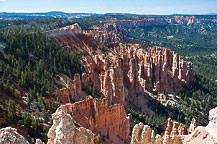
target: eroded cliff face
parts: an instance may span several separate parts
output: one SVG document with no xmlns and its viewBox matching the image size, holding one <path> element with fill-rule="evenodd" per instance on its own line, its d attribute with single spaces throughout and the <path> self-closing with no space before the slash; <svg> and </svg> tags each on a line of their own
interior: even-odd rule
<svg viewBox="0 0 217 144">
<path fill-rule="evenodd" d="M 128 143 L 130 130 L 130 118 L 126 115 L 124 107 L 118 104 L 117 104 L 110 106 L 109 105 L 110 102 L 106 99 L 96 99 L 89 96 L 89 97 L 86 98 L 86 101 L 83 101 L 77 102 L 73 104 L 65 104 L 68 108 L 69 113 L 71 113 L 73 121 L 74 121 L 83 127 L 89 129 L 96 134 L 100 134 L 102 139 L 105 139 L 105 143 L 117 143 L 121 144 Z"/>
<path fill-rule="evenodd" d="M 92 36 L 97 42 L 102 43 L 116 42 L 122 39 L 123 36 L 119 33 L 118 32 L 117 27 L 115 23 L 107 23 L 100 25 L 96 25 L 92 26 L 91 30 L 84 30 L 83 32 L 84 34 Z"/>
<path fill-rule="evenodd" d="M 133 129 L 131 141 L 131 144 L 216 144 L 217 142 L 217 134 L 216 136 L 217 130 L 217 107 L 209 111 L 209 120 L 210 120 L 209 124 L 205 127 L 200 126 L 196 127 L 196 120 L 192 118 L 192 122 L 188 130 L 182 123 L 178 127 L 178 122 L 174 122 L 170 119 L 168 119 L 168 121 L 167 128 L 163 137 L 157 134 L 155 137 L 154 131 L 148 126 L 142 123 L 136 124 Z"/>
<path fill-rule="evenodd" d="M 86 85 L 92 84 L 95 87 L 93 89 L 103 93 L 109 100 L 115 103 L 120 103 L 126 105 L 126 101 L 132 101 L 130 102 L 143 108 L 145 103 L 144 95 L 146 91 L 151 92 L 156 91 L 161 92 L 166 91 L 170 93 L 175 93 L 180 91 L 183 86 L 188 86 L 194 81 L 194 74 L 191 62 L 185 62 L 181 57 L 170 50 L 158 47 L 151 47 L 147 49 L 142 49 L 140 44 L 130 44 L 114 43 L 122 38 L 116 34 L 117 28 L 117 24 L 113 23 L 107 23 L 103 25 L 99 25 L 93 26 L 93 29 L 88 31 L 82 31 L 87 34 L 81 34 L 88 38 L 75 38 L 76 34 L 82 32 L 78 25 L 63 28 L 49 32 L 56 41 L 65 45 L 71 45 L 70 48 L 77 51 L 87 50 L 89 55 L 90 56 L 83 57 L 83 63 L 87 73 L 82 75 L 82 82 Z M 107 42 L 111 42 L 107 46 L 105 54 L 100 54 L 99 45 Z M 57 36 L 59 32 L 64 33 L 59 41 Z M 72 40 L 65 41 L 63 37 L 67 37 Z M 87 41 L 91 41 L 91 43 L 96 45 L 89 45 Z M 83 41 L 78 47 L 79 41 Z M 69 33 L 71 36 L 67 36 Z"/>
<path fill-rule="evenodd" d="M 80 127 L 78 128 L 75 126 L 71 116 L 67 113 L 67 107 L 63 105 L 59 107 L 53 115 L 52 113 L 53 124 L 51 128 L 49 129 L 48 136 L 49 139 L 47 144 L 94 144 L 95 136 L 91 131 L 83 127 Z"/>
<path fill-rule="evenodd" d="M 89 84 L 93 84 L 95 89 L 96 89 L 104 94 L 106 98 L 107 98 L 115 103 L 120 103 L 126 105 L 127 101 L 132 103 L 140 107 L 144 107 L 146 101 L 143 96 L 147 92 L 151 92 L 156 91 L 161 92 L 166 91 L 170 93 L 175 93 L 181 90 L 183 86 L 189 86 L 193 82 L 194 78 L 194 74 L 191 62 L 185 62 L 180 56 L 176 54 L 172 51 L 164 48 L 158 47 L 153 47 L 146 49 L 141 49 L 139 44 L 125 44 L 117 43 L 110 47 L 110 52 L 106 53 L 106 55 L 103 54 L 93 55 L 89 57 L 85 57 L 83 62 L 86 70 L 88 74 L 83 74 L 82 78 L 82 82 L 87 85 Z"/>
<path fill-rule="evenodd" d="M 54 92 L 59 98 L 62 104 L 68 103 L 72 103 L 76 101 L 83 100 L 85 99 L 87 94 L 83 91 L 82 90 L 82 85 L 81 81 L 80 76 L 79 74 L 75 74 L 73 80 L 68 77 L 67 77 L 63 75 L 64 76 L 59 76 L 60 80 L 61 81 L 65 81 L 63 82 L 65 86 L 65 87 L 59 90 L 57 90 Z"/>
<path fill-rule="evenodd" d="M 98 43 L 94 40 L 92 36 L 89 36 L 82 33 L 82 29 L 77 23 L 66 27 L 61 28 L 52 30 L 47 32 L 47 35 L 53 39 L 64 47 L 69 49 L 73 51 L 81 52 L 84 50 L 86 50 L 88 52 L 92 51 L 96 51 L 98 48 Z"/>
<path fill-rule="evenodd" d="M 88 50 L 88 56 L 83 57 L 82 60 L 86 71 L 83 75 L 81 80 L 79 75 L 75 75 L 74 80 L 68 80 L 66 87 L 56 92 L 61 98 L 62 103 L 67 103 L 68 113 L 72 113 L 72 120 L 83 127 L 89 129 L 96 134 L 100 134 L 105 141 L 105 143 L 128 143 L 129 135 L 129 117 L 126 117 L 125 108 L 129 108 L 138 109 L 145 113 L 151 114 L 155 116 L 157 115 L 147 107 L 147 99 L 144 97 L 154 91 L 161 92 L 167 91 L 169 93 L 178 93 L 184 86 L 188 86 L 194 81 L 194 74 L 192 64 L 184 61 L 181 57 L 170 50 L 159 47 L 142 48 L 141 44 L 125 44 L 114 42 L 119 40 L 119 36 L 115 33 L 117 26 L 113 24 L 106 24 L 102 26 L 97 26 L 91 31 L 86 31 L 85 34 L 80 34 L 87 38 L 80 39 L 77 32 L 81 30 L 72 30 L 66 31 L 59 37 L 55 35 L 53 38 L 58 42 L 66 46 L 68 45 L 72 50 L 80 51 L 84 50 Z M 182 125 L 178 127 L 178 123 L 172 123 L 171 128 L 169 128 L 168 141 L 179 141 L 180 137 L 177 138 L 177 135 L 187 134 L 188 132 L 187 128 Z M 87 86 L 89 85 L 93 86 L 93 91 L 95 90 L 102 93 L 107 98 L 102 100 L 87 97 L 85 101 L 76 102 L 85 99 L 86 95 L 82 95 L 81 84 L 82 83 Z M 152 134 L 151 141 L 161 143 L 159 142 L 166 140 L 159 136 L 155 138 L 154 133 L 148 128 L 140 125 L 141 129 L 146 129 Z M 99 43 L 102 44 L 107 43 L 107 52 L 103 53 L 98 49 Z M 98 41 L 90 43 L 94 43 L 96 47 L 88 45 L 89 37 L 92 37 L 91 41 Z M 52 33 L 57 34 L 63 30 L 52 32 Z M 64 36 L 68 37 L 68 40 L 64 41 Z M 77 41 L 84 41 L 78 45 Z M 112 106 L 109 106 L 110 103 L 116 104 Z M 52 141 L 54 141 L 55 137 L 51 137 Z M 94 48 L 100 51 L 95 52 Z M 76 44 L 72 44 L 74 40 Z M 170 137 L 174 137 L 174 139 L 170 139 Z M 60 38 L 59 40 L 55 38 Z"/>
<path fill-rule="evenodd" d="M 159 17 L 153 17 L 137 16 L 133 16 L 134 20 L 119 20 L 115 18 L 107 18 L 106 21 L 108 23 L 112 23 L 116 24 L 116 25 L 119 30 L 125 27 L 132 28 L 141 27 L 158 26 L 162 26 L 172 25 L 170 24 L 175 25 L 179 24 L 184 25 L 198 24 L 198 23 L 202 24 L 204 23 L 211 22 L 216 23 L 216 20 L 214 19 L 209 19 L 203 18 L 205 19 L 198 18 L 194 16 L 177 16 Z"/>
</svg>

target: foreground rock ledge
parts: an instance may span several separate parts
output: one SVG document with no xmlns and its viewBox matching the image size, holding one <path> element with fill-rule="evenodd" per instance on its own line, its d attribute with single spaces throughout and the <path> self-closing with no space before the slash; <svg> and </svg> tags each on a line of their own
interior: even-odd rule
<svg viewBox="0 0 217 144">
<path fill-rule="evenodd" d="M 147 125 L 140 123 L 134 126 L 132 134 L 131 144 L 217 144 L 217 107 L 209 111 L 209 124 L 205 127 L 199 126 L 191 133 L 192 127 L 191 125 L 188 131 L 192 134 L 184 135 L 168 135 L 168 128 L 162 138 L 159 134 L 155 135 L 154 131 Z M 52 116 L 53 124 L 49 131 L 48 136 L 49 140 L 47 144 L 92 144 L 96 143 L 94 137 L 95 135 L 91 131 L 87 129 L 82 127 L 78 128 L 73 124 L 72 118 L 67 112 L 67 108 L 64 104 L 57 109 L 57 110 Z M 15 128 L 8 127 L 0 129 L 0 144 L 29 144 L 27 140 L 17 132 Z M 35 144 L 43 144 L 41 140 L 37 140 Z M 195 125 L 195 120 L 192 120 L 192 126 Z M 171 123 L 170 118 L 167 123 Z M 119 143 L 115 140 L 114 144 Z M 172 125 L 169 124 L 168 127 Z M 175 130 L 173 128 L 171 131 Z"/>
<path fill-rule="evenodd" d="M 29 142 L 21 135 L 17 132 L 17 129 L 9 127 L 5 127 L 7 128 L 0 129 L 0 144 L 29 144 Z"/>
<path fill-rule="evenodd" d="M 174 134 L 174 129 L 175 127 L 172 128 L 172 123 L 171 119 L 168 119 L 168 126 L 164 136 L 162 138 L 161 136 L 157 134 L 156 137 L 154 131 L 147 125 L 142 124 L 144 123 L 140 123 L 134 126 L 132 134 L 131 144 L 216 144 L 217 142 L 217 107 L 209 111 L 209 124 L 205 127 L 199 126 L 191 133 L 191 132 L 194 127 L 195 123 L 195 119 L 192 120 L 192 123 L 187 133 L 189 133 L 188 132 L 192 134 L 185 135 L 181 133 Z M 178 126 L 177 122 L 173 122 L 173 126 L 174 124 Z M 173 133 L 171 136 L 171 132 Z"/>
<path fill-rule="evenodd" d="M 72 117 L 68 114 L 67 113 L 67 107 L 64 105 L 63 105 L 59 107 L 53 115 L 52 113 L 53 124 L 51 128 L 49 130 L 48 135 L 49 141 L 48 139 L 48 144 L 94 144 L 94 137 L 95 135 L 89 130 L 85 128 L 81 127 L 77 128 L 74 124 L 72 120 Z"/>
</svg>

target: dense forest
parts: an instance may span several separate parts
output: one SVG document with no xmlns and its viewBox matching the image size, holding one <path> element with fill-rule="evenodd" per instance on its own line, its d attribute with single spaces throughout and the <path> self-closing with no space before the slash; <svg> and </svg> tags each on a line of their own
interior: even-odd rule
<svg viewBox="0 0 217 144">
<path fill-rule="evenodd" d="M 1 38 L 0 67 L 0 95 L 1 93 L 0 102 L 0 115 L 7 121 L 0 126 L 5 128 L 5 125 L 14 124 L 23 125 L 27 129 L 30 136 L 34 138 L 39 137 L 43 139 L 49 128 L 47 124 L 51 124 L 50 116 L 56 109 L 59 104 L 58 99 L 53 93 L 54 90 L 62 87 L 60 83 L 56 83 L 57 75 L 61 73 L 71 77 L 76 73 L 81 74 L 84 70 L 84 69 L 80 61 L 82 54 L 72 53 L 62 48 L 38 29 L 26 29 L 22 27 L 14 27 L 10 28 L 2 29 L 0 36 Z M 10 99 L 7 104 L 5 102 L 5 96 Z M 22 99 L 24 103 L 20 102 Z M 51 99 L 55 99 L 55 102 Z"/>
</svg>

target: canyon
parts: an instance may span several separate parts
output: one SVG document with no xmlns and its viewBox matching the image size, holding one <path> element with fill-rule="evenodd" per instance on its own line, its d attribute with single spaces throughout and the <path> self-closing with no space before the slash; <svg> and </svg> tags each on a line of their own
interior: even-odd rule
<svg viewBox="0 0 217 144">
<path fill-rule="evenodd" d="M 85 52 L 80 59 L 85 70 L 82 74 L 75 73 L 72 78 L 64 74 L 57 74 L 55 80 L 63 87 L 53 90 L 51 94 L 58 97 L 54 99 L 61 105 L 52 116 L 53 123 L 47 135 L 48 139 L 47 144 L 98 144 L 103 143 L 108 144 L 112 143 L 117 144 L 178 144 L 208 143 L 213 144 L 217 142 L 216 132 L 217 128 L 217 108 L 210 110 L 209 117 L 209 124 L 205 127 L 200 126 L 196 127 L 196 119 L 193 118 L 189 128 L 184 124 L 173 121 L 169 117 L 167 126 L 163 135 L 155 134 L 151 127 L 142 123 L 137 124 L 129 113 L 131 109 L 157 118 L 160 114 L 153 110 L 150 105 L 150 98 L 154 99 L 153 95 L 162 94 L 168 94 L 174 96 L 186 87 L 190 87 L 195 80 L 195 76 L 192 63 L 184 61 L 184 59 L 176 53 L 171 50 L 157 46 L 144 46 L 145 42 L 141 44 L 141 41 L 127 38 L 123 35 L 124 27 L 147 27 L 153 25 L 163 26 L 172 23 L 189 25 L 198 22 L 194 16 L 184 17 L 177 16 L 171 19 L 161 20 L 157 20 L 154 18 L 145 18 L 141 20 L 128 20 L 106 19 L 107 23 L 93 25 L 90 30 L 82 30 L 78 23 L 68 26 L 51 30 L 46 32 L 47 36 L 51 38 L 71 53 L 76 53 Z M 16 129 L 8 127 L 0 130 L 0 143 L 28 143 L 23 136 L 19 135 Z M 173 105 L 178 105 L 177 101 L 171 98 L 173 101 Z M 42 140 L 37 140 L 36 144 L 42 144 Z M 130 126 L 135 125 L 132 130 L 131 134 Z M 84 89 L 89 87 L 89 93 Z M 173 114 L 168 112 L 168 117 Z M 124 43 L 125 39 L 129 43 Z M 103 97 L 99 97 L 99 92 Z"/>
<path fill-rule="evenodd" d="M 185 86 L 190 86 L 194 79 L 193 65 L 189 62 L 185 62 L 179 55 L 168 49 L 159 47 L 153 47 L 143 48 L 141 44 L 126 43 L 128 44 L 116 42 L 121 39 L 120 35 L 116 34 L 116 24 L 106 24 L 93 26 L 92 30 L 81 31 L 81 29 L 78 24 L 55 30 L 49 32 L 49 36 L 72 51 L 86 50 L 88 54 L 82 57 L 82 63 L 84 66 L 86 72 L 81 75 L 77 74 L 74 75 L 74 80 L 69 78 L 65 78 L 66 83 L 65 87 L 55 92 L 59 96 L 61 103 L 66 105 L 68 109 L 68 113 L 72 113 L 72 120 L 82 127 L 89 129 L 95 134 L 99 134 L 105 143 L 129 143 L 130 123 L 130 116 L 127 116 L 125 109 L 139 109 L 143 112 L 156 116 L 158 115 L 147 106 L 148 100 L 144 97 L 147 96 L 152 92 L 167 92 L 171 94 L 177 93 Z M 105 99 L 98 99 L 90 96 L 82 90 L 83 85 L 84 87 L 92 86 L 93 95 L 95 91 L 101 92 L 104 95 Z M 82 45 L 70 45 L 72 41 L 77 41 L 77 40 L 81 41 Z M 92 37 L 95 41 L 90 42 L 97 45 L 93 48 L 89 42 L 88 37 Z M 86 38 L 81 39 L 77 37 L 78 34 L 82 35 Z M 104 53 L 102 50 L 102 45 L 107 49 Z M 61 36 L 58 35 L 61 31 Z M 64 38 L 66 35 L 67 39 Z"/>
<path fill-rule="evenodd" d="M 81 35 L 87 35 L 92 37 L 96 40 L 91 42 L 97 45 L 94 52 L 92 47 L 87 44 L 90 40 L 86 39 L 79 40 L 85 44 L 88 55 L 82 58 L 82 62 L 85 68 L 86 72 L 82 74 L 81 79 L 79 83 L 83 83 L 85 86 L 92 85 L 94 90 L 101 92 L 107 99 L 113 103 L 119 103 L 125 106 L 131 105 L 134 107 L 141 108 L 143 112 L 153 113 L 147 110 L 144 95 L 148 95 L 149 92 L 160 92 L 177 93 L 185 86 L 189 86 L 194 80 L 193 65 L 189 62 L 185 62 L 179 55 L 168 49 L 159 47 L 154 47 L 142 48 L 142 44 L 132 44 L 130 43 L 126 44 L 110 41 L 118 41 L 118 35 L 110 34 L 107 29 L 115 29 L 115 25 L 106 25 L 94 26 L 93 30 L 86 31 Z M 59 31 L 63 31 L 73 33 L 76 35 L 78 30 L 81 31 L 77 23 L 76 26 L 72 26 L 55 31 L 52 31 L 54 40 L 60 43 L 70 43 L 71 41 L 66 42 L 64 38 L 57 39 L 56 35 L 58 35 Z M 65 95 L 70 95 L 72 100 L 74 95 L 74 91 L 69 84 L 66 88 L 57 92 L 62 97 L 68 97 Z M 73 45 L 73 47 L 68 46 L 71 50 L 82 49 L 77 45 Z M 100 47 L 103 43 L 106 48 L 107 52 L 101 52 Z M 71 101 L 69 100 L 62 100 L 63 103 Z M 70 39 L 78 39 L 71 35 Z M 85 96 L 83 95 L 79 98 L 84 100 Z M 111 31 L 111 33 L 115 33 L 115 31 Z M 81 91 L 80 87 L 77 91 Z M 77 27 L 75 30 L 72 28 Z M 110 37 L 112 35 L 115 37 Z M 71 28 L 69 31 L 68 28 Z"/>
</svg>

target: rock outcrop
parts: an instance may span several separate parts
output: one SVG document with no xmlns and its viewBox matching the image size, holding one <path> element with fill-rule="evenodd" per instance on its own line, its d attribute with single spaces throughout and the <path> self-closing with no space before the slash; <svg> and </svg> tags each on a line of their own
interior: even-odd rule
<svg viewBox="0 0 217 144">
<path fill-rule="evenodd" d="M 168 122 L 166 130 L 164 136 L 162 137 L 158 135 L 155 136 L 154 132 L 149 126 L 145 125 L 142 123 L 136 124 L 133 129 L 132 135 L 131 144 L 216 144 L 217 142 L 217 107 L 214 109 L 210 110 L 209 115 L 209 124 L 205 127 L 199 126 L 195 129 L 196 124 L 196 120 L 192 118 L 192 122 L 190 127 L 187 131 L 187 127 L 182 124 L 180 124 L 178 128 L 178 122 L 174 122 L 170 119 L 168 119 Z M 196 129 L 193 131 L 191 130 Z"/>
<path fill-rule="evenodd" d="M 95 135 L 89 130 L 85 128 L 81 127 L 77 128 L 73 122 L 72 117 L 68 114 L 67 113 L 67 107 L 63 105 L 59 107 L 53 115 L 52 113 L 53 124 L 51 128 L 49 130 L 48 135 L 49 141 L 48 139 L 48 144 L 94 144 L 94 137 Z"/>
<path fill-rule="evenodd" d="M 194 132 L 194 131 L 196 127 L 196 120 L 197 119 L 193 118 L 191 124 L 189 128 L 189 132 L 191 133 Z"/>
<path fill-rule="evenodd" d="M 163 140 L 161 136 L 159 135 L 158 134 L 155 138 L 155 135 L 154 131 L 147 125 L 142 124 L 144 123 L 138 123 L 140 124 L 136 124 L 133 129 L 131 141 L 131 144 L 155 144 L 155 143 L 157 144 L 161 144 Z"/>
<path fill-rule="evenodd" d="M 60 28 L 48 31 L 47 33 L 51 35 L 56 32 L 72 32 L 76 34 L 78 34 L 82 33 L 82 29 L 81 28 L 78 24 L 79 23 L 75 23 L 75 24 Z"/>
<path fill-rule="evenodd" d="M 115 23 L 107 23 L 100 25 L 96 25 L 92 26 L 92 29 L 90 30 L 84 30 L 83 33 L 89 35 L 93 37 L 97 42 L 102 43 L 116 42 L 120 40 L 123 36 L 119 33 L 118 32 L 117 27 Z"/>
<path fill-rule="evenodd" d="M 206 131 L 211 135 L 209 136 L 213 136 L 212 137 L 217 144 L 217 106 L 216 108 L 209 111 L 209 123 L 206 127 Z"/>
<path fill-rule="evenodd" d="M 110 102 L 106 99 L 96 99 L 91 97 L 87 97 L 85 101 L 75 102 L 77 103 L 71 104 L 66 104 L 67 108 L 68 106 L 69 113 L 72 113 L 72 119 L 77 123 L 83 127 L 89 129 L 96 134 L 100 134 L 102 139 L 105 139 L 105 143 L 116 143 L 123 144 L 128 142 L 130 130 L 130 118 L 126 115 L 124 107 L 118 104 L 117 104 L 110 106 L 109 105 Z"/>
<path fill-rule="evenodd" d="M 39 139 L 36 139 L 36 144 L 46 144 Z"/>
<path fill-rule="evenodd" d="M 29 144 L 29 143 L 23 136 L 18 133 L 17 134 L 17 129 L 9 127 L 5 127 L 7 128 L 0 129 L 0 144 Z"/>
<path fill-rule="evenodd" d="M 78 30 L 69 31 L 67 27 L 49 32 L 49 35 L 59 43 L 76 51 L 80 52 L 84 50 L 88 52 L 89 56 L 86 56 L 82 59 L 87 73 L 83 74 L 82 81 L 85 85 L 93 85 L 93 89 L 104 94 L 106 98 L 115 103 L 119 103 L 125 105 L 129 105 L 129 101 L 133 107 L 143 108 L 142 111 L 154 115 L 153 112 L 149 112 L 145 106 L 147 101 L 143 96 L 148 94 L 145 92 L 153 92 L 153 91 L 173 93 L 179 92 L 183 86 L 188 86 L 194 81 L 194 74 L 191 62 L 185 62 L 181 57 L 170 50 L 158 47 L 154 47 L 147 49 L 142 49 L 140 44 L 126 44 L 118 43 L 117 41 L 124 38 L 116 32 L 118 31 L 116 20 L 112 20 L 107 23 L 93 26 L 91 30 L 85 31 L 82 34 L 73 32 Z M 104 54 L 100 54 L 100 45 L 107 43 L 106 52 Z M 67 94 L 72 91 L 68 87 L 68 92 L 62 91 Z M 146 21 L 154 21 L 153 18 Z M 66 98 L 64 101 L 69 102 Z M 77 25 L 73 27 L 78 27 Z"/>
<path fill-rule="evenodd" d="M 77 101 L 85 99 L 86 95 L 82 90 L 82 86 L 80 78 L 80 75 L 79 74 L 75 74 L 74 76 L 74 80 L 71 80 L 71 79 L 67 77 L 66 84 L 66 86 L 65 87 L 61 89 L 56 91 L 55 94 L 59 96 L 60 101 L 64 104 L 67 103 L 71 103 L 71 101 Z"/>
<path fill-rule="evenodd" d="M 172 51 L 168 49 L 157 47 L 153 47 L 146 50 L 145 49 L 141 49 L 139 44 L 123 44 L 117 43 L 110 46 L 110 52 L 100 55 L 100 54 L 93 56 L 89 57 L 85 57 L 84 62 L 83 61 L 87 74 L 82 75 L 82 81 L 87 85 L 91 83 L 94 85 L 94 89 L 96 89 L 104 94 L 107 98 L 115 103 L 120 103 L 125 105 L 127 100 L 135 105 L 140 107 L 144 107 L 145 101 L 143 98 L 143 96 L 146 91 L 150 92 L 155 91 L 163 92 L 164 91 L 171 93 L 177 92 L 181 90 L 183 86 L 187 86 L 191 84 L 194 79 L 194 74 L 191 62 L 185 62 L 180 56 L 176 54 Z"/>
<path fill-rule="evenodd" d="M 182 139 L 182 138 L 179 134 L 178 136 L 178 131 L 177 129 L 176 133 L 171 136 L 169 135 L 164 135 L 164 137 L 161 137 L 161 136 L 157 134 L 156 137 L 154 131 L 147 125 L 142 124 L 144 123 L 140 123 L 136 125 L 135 125 L 133 129 L 132 135 L 131 144 L 183 144 Z M 174 134 L 176 128 L 178 125 L 175 124 L 175 128 L 169 130 L 171 130 Z"/>
<path fill-rule="evenodd" d="M 183 135 L 187 135 L 191 132 L 193 131 L 188 130 L 186 126 L 181 123 L 179 125 L 179 123 L 175 121 L 174 122 L 170 119 L 172 118 L 169 118 L 168 121 L 167 127 L 165 131 L 165 136 L 173 137 Z M 193 125 L 196 125 L 193 120 L 196 120 L 194 119 L 193 118 L 191 125 L 195 124 Z"/>
<path fill-rule="evenodd" d="M 184 136 L 182 137 L 183 141 L 184 144 L 216 144 L 217 142 L 217 107 L 209 111 L 209 123 L 206 127 L 198 126 L 190 135 Z"/>
</svg>

